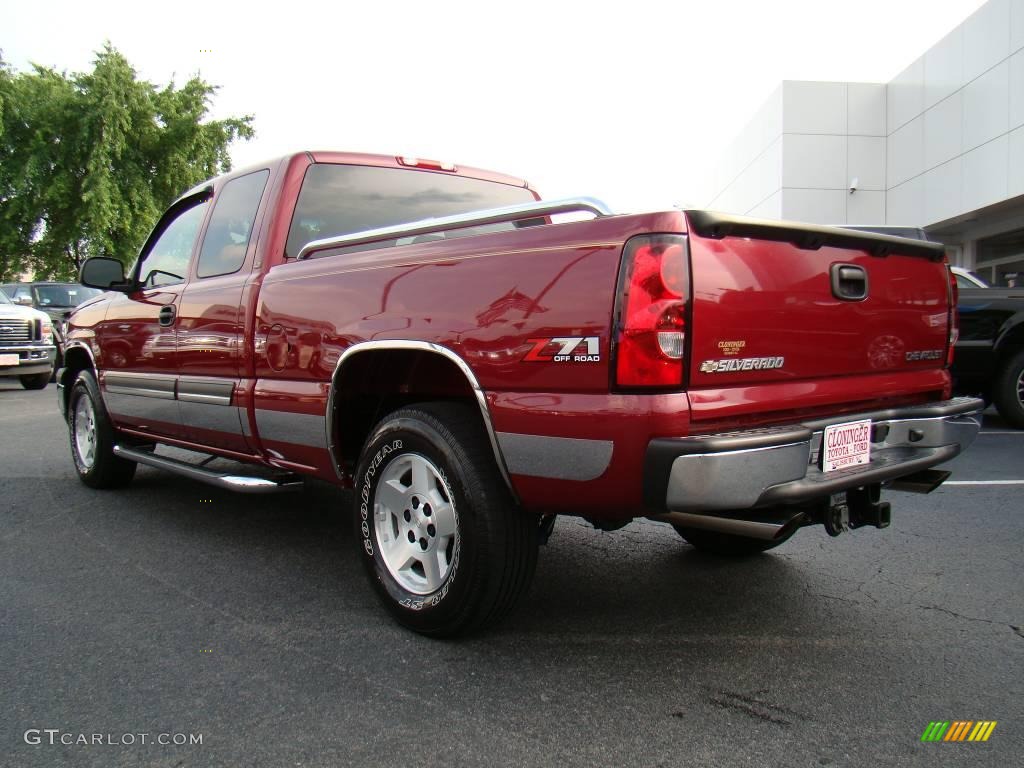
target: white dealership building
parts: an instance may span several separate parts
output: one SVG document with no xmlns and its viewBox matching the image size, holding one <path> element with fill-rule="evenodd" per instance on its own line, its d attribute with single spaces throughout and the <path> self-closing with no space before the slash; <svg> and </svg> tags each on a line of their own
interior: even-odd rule
<svg viewBox="0 0 1024 768">
<path fill-rule="evenodd" d="M 920 227 L 947 245 L 953 262 L 973 269 L 995 285 L 1024 277 L 1024 0 L 991 0 L 888 83 L 784 81 L 736 138 L 720 163 L 708 208 L 766 218 L 781 218 L 828 224 L 881 224 Z"/>
</svg>

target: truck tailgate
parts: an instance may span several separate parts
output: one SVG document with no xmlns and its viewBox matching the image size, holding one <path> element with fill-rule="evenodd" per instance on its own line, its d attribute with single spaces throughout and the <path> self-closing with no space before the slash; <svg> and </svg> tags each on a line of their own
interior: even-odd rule
<svg viewBox="0 0 1024 768">
<path fill-rule="evenodd" d="M 949 327 L 949 277 L 938 246 L 899 239 L 827 234 L 831 229 L 809 227 L 805 239 L 794 225 L 771 226 L 767 223 L 731 229 L 710 227 L 689 213 L 693 311 L 690 333 L 689 379 L 691 390 L 860 377 L 868 385 L 886 380 L 872 374 L 937 370 L 945 367 Z M 863 400 L 884 396 L 885 392 L 864 391 Z"/>
</svg>

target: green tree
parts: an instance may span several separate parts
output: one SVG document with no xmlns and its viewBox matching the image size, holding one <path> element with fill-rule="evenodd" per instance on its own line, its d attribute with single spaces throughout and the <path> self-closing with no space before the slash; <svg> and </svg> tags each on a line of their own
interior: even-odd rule
<svg viewBox="0 0 1024 768">
<path fill-rule="evenodd" d="M 205 121 L 216 88 L 196 76 L 177 89 L 173 82 L 162 89 L 138 77 L 126 58 L 108 44 L 97 55 L 91 72 L 70 75 L 37 65 L 28 73 L 15 73 L 0 57 L 0 280 L 11 280 L 24 271 L 33 271 L 38 278 L 70 279 L 86 257 L 104 255 L 131 262 L 160 213 L 180 194 L 205 179 L 230 169 L 229 147 L 235 140 L 253 137 L 252 116 Z"/>
</svg>

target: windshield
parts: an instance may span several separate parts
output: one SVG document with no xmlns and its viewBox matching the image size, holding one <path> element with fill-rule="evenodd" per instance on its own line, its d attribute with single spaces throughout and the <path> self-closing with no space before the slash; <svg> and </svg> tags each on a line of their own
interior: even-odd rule
<svg viewBox="0 0 1024 768">
<path fill-rule="evenodd" d="M 47 284 L 35 286 L 33 290 L 37 305 L 47 307 L 75 307 L 87 300 L 100 295 L 102 291 L 76 284 Z"/>
<path fill-rule="evenodd" d="M 5 293 L 0 289 L 0 304 L 13 304 L 7 297 Z"/>
</svg>

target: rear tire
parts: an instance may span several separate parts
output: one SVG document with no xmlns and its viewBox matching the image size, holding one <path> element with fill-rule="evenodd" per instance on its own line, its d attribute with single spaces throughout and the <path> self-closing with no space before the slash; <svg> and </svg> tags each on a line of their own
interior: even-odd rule
<svg viewBox="0 0 1024 768">
<path fill-rule="evenodd" d="M 51 376 L 51 372 L 23 375 L 19 377 L 20 382 L 24 389 L 29 390 L 42 390 L 49 384 Z"/>
<path fill-rule="evenodd" d="M 356 538 L 369 579 L 387 610 L 404 626 L 422 634 L 439 637 L 465 634 L 492 625 L 507 614 L 529 586 L 535 569 L 538 544 L 538 521 L 517 508 L 496 466 L 490 444 L 480 422 L 479 413 L 461 404 L 435 403 L 403 408 L 385 417 L 372 432 L 362 452 L 356 476 L 355 515 Z"/>
<path fill-rule="evenodd" d="M 673 526 L 678 534 L 685 540 L 701 552 L 726 557 L 743 557 L 755 555 L 772 549 L 786 542 L 796 532 L 796 528 L 778 539 L 766 540 L 713 531 L 680 526 Z"/>
<path fill-rule="evenodd" d="M 128 484 L 134 476 L 137 464 L 114 455 L 115 432 L 99 393 L 95 378 L 91 371 L 85 370 L 78 374 L 69 397 L 68 418 L 70 444 L 73 460 L 80 479 L 89 487 L 100 489 L 116 488 Z"/>
<path fill-rule="evenodd" d="M 1024 349 L 1012 355 L 1000 369 L 993 384 L 992 396 L 997 410 L 1001 417 L 1012 426 L 1024 430 Z"/>
</svg>

